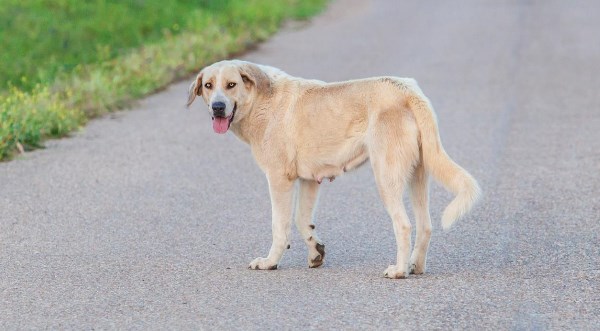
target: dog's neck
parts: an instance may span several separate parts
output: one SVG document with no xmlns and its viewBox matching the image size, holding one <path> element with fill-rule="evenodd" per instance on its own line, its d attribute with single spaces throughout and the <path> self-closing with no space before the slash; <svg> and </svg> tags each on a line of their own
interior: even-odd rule
<svg viewBox="0 0 600 331">
<path fill-rule="evenodd" d="M 261 144 L 264 137 L 268 122 L 268 118 L 272 116 L 271 112 L 278 108 L 286 108 L 287 105 L 278 105 L 274 106 L 274 100 L 272 99 L 275 94 L 273 85 L 269 84 L 267 88 L 265 88 L 254 96 L 254 102 L 246 106 L 248 109 L 245 116 L 235 123 L 231 123 L 231 131 L 241 140 L 252 146 L 255 144 Z"/>
<path fill-rule="evenodd" d="M 263 106 L 264 103 L 259 101 L 250 106 L 250 108 L 245 116 L 237 122 L 231 124 L 230 130 L 241 140 L 250 145 L 257 143 L 262 140 L 266 126 L 265 119 L 265 112 L 267 111 Z"/>
</svg>

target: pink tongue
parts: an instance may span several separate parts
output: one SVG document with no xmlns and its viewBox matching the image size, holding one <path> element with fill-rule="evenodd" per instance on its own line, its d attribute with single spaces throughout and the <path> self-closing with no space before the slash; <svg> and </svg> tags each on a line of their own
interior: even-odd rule
<svg viewBox="0 0 600 331">
<path fill-rule="evenodd" d="M 229 118 L 215 117 L 213 120 L 213 128 L 216 133 L 223 134 L 228 130 L 229 126 Z"/>
</svg>

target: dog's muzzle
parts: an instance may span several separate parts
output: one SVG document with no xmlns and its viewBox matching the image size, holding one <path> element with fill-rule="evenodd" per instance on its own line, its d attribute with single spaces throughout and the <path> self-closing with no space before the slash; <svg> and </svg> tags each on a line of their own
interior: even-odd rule
<svg viewBox="0 0 600 331">
<path fill-rule="evenodd" d="M 237 108 L 237 103 L 234 104 L 234 108 L 232 112 L 229 116 L 225 116 L 226 114 L 226 107 L 225 103 L 221 102 L 214 102 L 211 106 L 213 113 L 212 119 L 213 123 L 213 130 L 217 133 L 222 134 L 226 133 L 230 126 L 230 125 L 234 118 Z"/>
</svg>

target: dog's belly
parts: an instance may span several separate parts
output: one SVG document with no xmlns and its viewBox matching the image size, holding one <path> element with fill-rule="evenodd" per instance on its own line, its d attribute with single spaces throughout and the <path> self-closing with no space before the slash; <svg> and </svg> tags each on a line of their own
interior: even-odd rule
<svg viewBox="0 0 600 331">
<path fill-rule="evenodd" d="M 320 182 L 324 179 L 328 179 L 331 181 L 345 172 L 355 169 L 366 162 L 368 158 L 368 154 L 364 146 L 340 151 L 331 155 L 314 155 L 298 162 L 297 167 L 298 176 L 303 179 L 314 180 Z"/>
</svg>

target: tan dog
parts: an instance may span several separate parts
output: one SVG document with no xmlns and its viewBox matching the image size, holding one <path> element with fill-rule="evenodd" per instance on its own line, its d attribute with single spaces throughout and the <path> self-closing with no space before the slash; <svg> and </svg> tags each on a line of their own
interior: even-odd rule
<svg viewBox="0 0 600 331">
<path fill-rule="evenodd" d="M 323 262 L 325 252 L 312 221 L 313 210 L 321 181 L 334 178 L 359 166 L 369 159 L 373 169 L 380 195 L 392 220 L 397 244 L 397 263 L 385 269 L 385 276 L 391 278 L 405 278 L 410 273 L 420 274 L 424 272 L 431 231 L 431 223 L 428 206 L 430 173 L 456 196 L 443 213 L 442 224 L 445 229 L 470 210 L 480 193 L 479 186 L 473 177 L 449 158 L 440 141 L 435 114 L 428 100 L 412 78 L 382 77 L 334 83 L 292 77 L 275 68 L 236 60 L 218 62 L 203 69 L 189 88 L 188 107 L 197 95 L 202 97 L 209 107 L 215 133 L 225 133 L 230 129 L 240 139 L 249 144 L 256 161 L 267 177 L 272 205 L 272 246 L 266 258 L 258 258 L 249 263 L 252 269 L 276 269 L 285 249 L 289 247 L 295 182 L 299 182 L 295 222 L 309 250 L 308 267 L 319 267 Z M 408 185 L 416 220 L 416 243 L 410 256 L 411 226 L 402 199 L 403 191 Z"/>
</svg>

